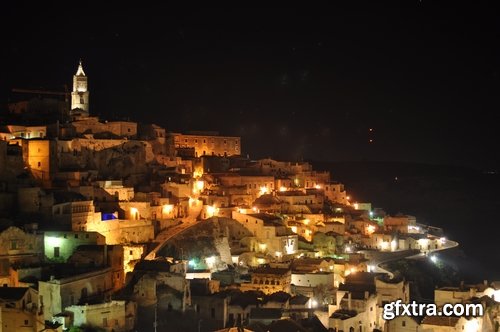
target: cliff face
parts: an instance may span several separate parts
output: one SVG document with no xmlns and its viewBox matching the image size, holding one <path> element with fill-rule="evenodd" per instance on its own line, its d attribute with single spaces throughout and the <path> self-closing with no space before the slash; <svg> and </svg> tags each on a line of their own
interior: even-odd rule
<svg viewBox="0 0 500 332">
<path fill-rule="evenodd" d="M 200 222 L 196 225 L 192 227 L 171 239 L 168 244 L 157 254 L 161 256 L 183 255 L 184 258 L 201 258 L 213 256 L 218 256 L 223 263 L 228 264 L 232 264 L 231 255 L 231 250 L 240 249 L 240 240 L 248 236 L 253 236 L 250 232 L 236 221 L 231 219 L 214 217 Z"/>
<path fill-rule="evenodd" d="M 59 154 L 59 166 L 62 170 L 66 168 L 73 169 L 99 169 L 99 173 L 105 177 L 124 178 L 131 174 L 146 173 L 147 169 L 147 164 L 154 160 L 151 144 L 141 141 L 130 141 L 121 139 L 113 140 L 85 139 L 75 139 L 69 143 L 67 147 L 61 147 Z"/>
</svg>

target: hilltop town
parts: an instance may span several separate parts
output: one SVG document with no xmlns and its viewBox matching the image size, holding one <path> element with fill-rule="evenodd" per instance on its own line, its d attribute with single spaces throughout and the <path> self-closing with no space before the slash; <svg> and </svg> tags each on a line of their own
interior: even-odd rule
<svg viewBox="0 0 500 332">
<path fill-rule="evenodd" d="M 459 284 L 435 289 L 433 302 L 439 306 L 448 303 L 480 303 L 486 308 L 484 317 L 399 317 L 384 321 L 382 314 L 383 305 L 392 301 L 415 299 L 410 282 L 401 274 L 387 269 L 386 263 L 403 259 L 424 260 L 439 264 L 436 253 L 459 246 L 442 229 L 421 223 L 412 215 L 390 215 L 368 202 L 358 202 L 343 184 L 335 181 L 335 174 L 316 170 L 308 162 L 280 161 L 269 158 L 256 160 L 245 154 L 244 139 L 212 132 L 173 132 L 156 124 L 139 123 L 128 120 L 108 120 L 92 115 L 89 81 L 81 61 L 73 78 L 73 92 L 60 92 L 18 89 L 14 91 L 25 98 L 10 103 L 0 126 L 0 226 L 0 331 L 350 331 L 496 331 L 499 325 L 500 282 L 486 282 L 476 285 Z"/>
</svg>

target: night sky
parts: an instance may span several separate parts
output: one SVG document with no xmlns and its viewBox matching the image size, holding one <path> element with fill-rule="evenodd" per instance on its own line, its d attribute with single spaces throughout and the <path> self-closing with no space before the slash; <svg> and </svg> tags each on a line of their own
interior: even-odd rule
<svg viewBox="0 0 500 332">
<path fill-rule="evenodd" d="M 89 78 L 91 113 L 107 118 L 128 118 L 132 120 L 156 123 L 171 131 L 216 130 L 222 134 L 242 136 L 244 152 L 255 158 L 271 156 L 284 159 L 310 159 L 328 161 L 353 161 L 357 160 L 404 161 L 470 166 L 484 170 L 499 170 L 500 162 L 497 144 L 500 140 L 496 116 L 499 109 L 499 41 L 498 10 L 470 2 L 459 8 L 455 2 L 437 4 L 424 1 L 405 1 L 404 8 L 396 2 L 378 2 L 369 6 L 357 1 L 352 7 L 296 8 L 185 8 L 149 5 L 138 8 L 122 6 L 112 9 L 76 4 L 81 8 L 50 7 L 46 2 L 37 7 L 9 5 L 2 10 L 0 103 L 15 99 L 10 88 L 42 88 L 62 90 L 65 83 L 69 88 L 80 57 Z"/>
</svg>

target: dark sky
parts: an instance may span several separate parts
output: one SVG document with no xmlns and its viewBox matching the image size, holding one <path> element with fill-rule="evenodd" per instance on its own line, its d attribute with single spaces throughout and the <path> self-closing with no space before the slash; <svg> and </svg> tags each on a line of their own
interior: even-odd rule
<svg viewBox="0 0 500 332">
<path fill-rule="evenodd" d="M 252 157 L 273 156 L 277 158 L 342 161 L 359 160 L 391 160 L 471 166 L 487 170 L 499 169 L 500 164 L 497 144 L 500 140 L 496 116 L 499 109 L 499 14 L 496 9 L 470 2 L 460 8 L 455 2 L 439 3 L 424 1 L 404 1 L 404 8 L 396 2 L 379 2 L 369 5 L 354 1 L 352 7 L 294 8 L 185 8 L 149 5 L 108 9 L 78 3 L 79 7 L 11 5 L 2 12 L 0 102 L 4 103 L 14 96 L 9 92 L 12 87 L 61 89 L 64 84 L 70 85 L 80 56 L 89 77 L 91 113 L 107 117 L 122 117 L 159 124 L 172 131 L 217 130 L 224 134 L 242 136 L 244 151 Z"/>
</svg>

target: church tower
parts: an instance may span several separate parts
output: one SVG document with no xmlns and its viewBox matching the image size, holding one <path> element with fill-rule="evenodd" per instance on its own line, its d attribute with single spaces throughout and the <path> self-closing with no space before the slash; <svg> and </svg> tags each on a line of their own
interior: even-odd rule
<svg viewBox="0 0 500 332">
<path fill-rule="evenodd" d="M 83 70 L 82 61 L 80 60 L 78 68 L 76 73 L 73 77 L 73 90 L 71 94 L 71 115 L 89 116 L 89 98 L 88 83 L 88 79 Z"/>
</svg>

